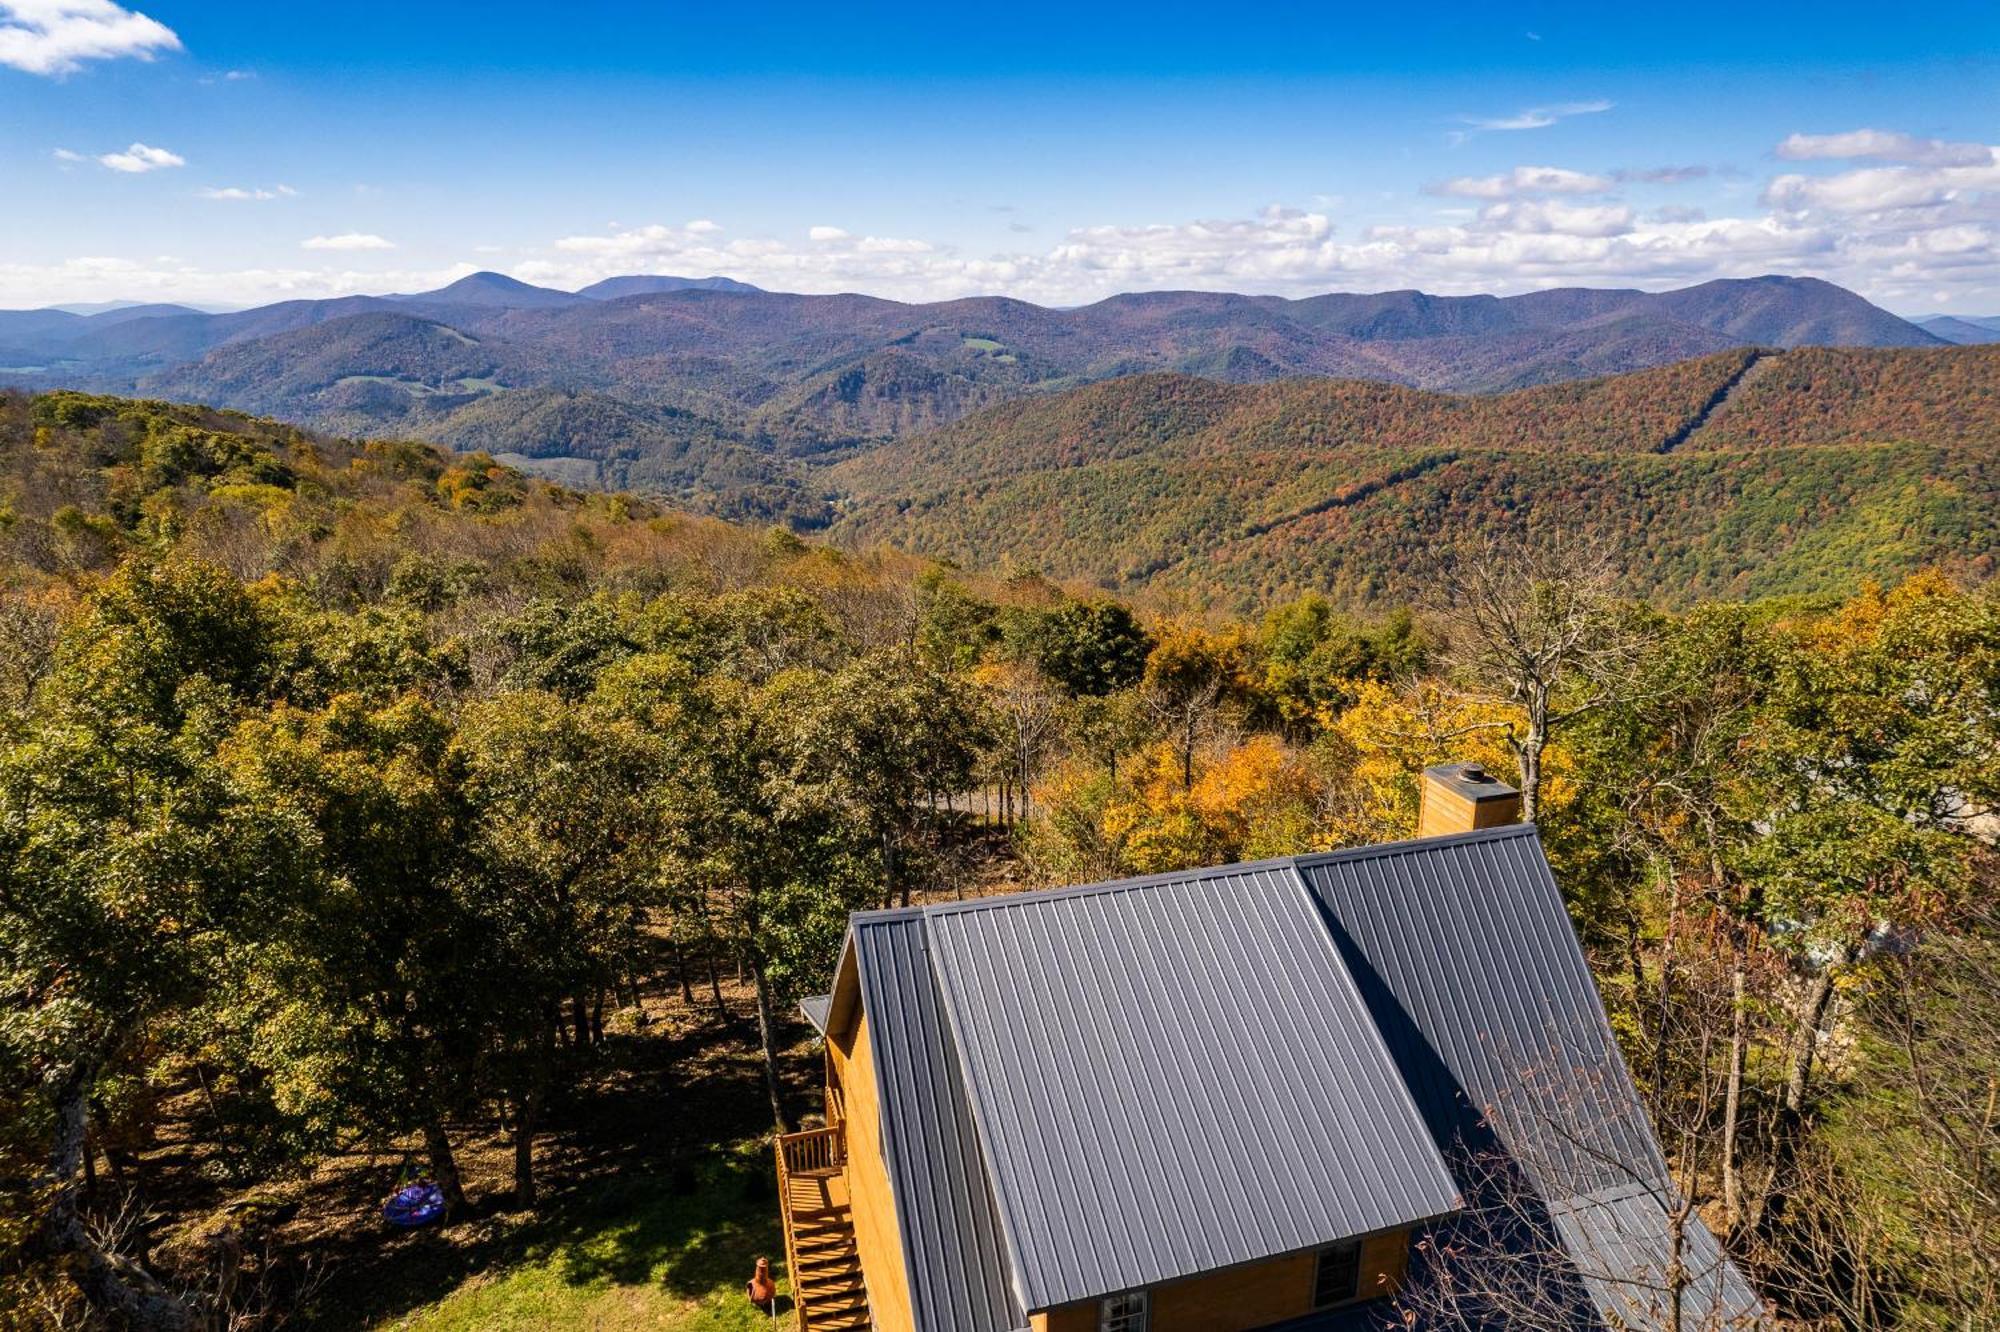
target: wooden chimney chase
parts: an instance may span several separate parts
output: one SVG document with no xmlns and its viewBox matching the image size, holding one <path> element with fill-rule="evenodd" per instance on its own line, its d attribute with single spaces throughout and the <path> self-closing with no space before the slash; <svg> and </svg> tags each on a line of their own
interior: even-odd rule
<svg viewBox="0 0 2000 1332">
<path fill-rule="evenodd" d="M 1490 774 L 1477 763 L 1456 763 L 1428 767 L 1423 774 L 1418 835 L 1424 837 L 1456 834 L 1514 823 L 1520 819 L 1521 799 L 1519 791 Z"/>
</svg>

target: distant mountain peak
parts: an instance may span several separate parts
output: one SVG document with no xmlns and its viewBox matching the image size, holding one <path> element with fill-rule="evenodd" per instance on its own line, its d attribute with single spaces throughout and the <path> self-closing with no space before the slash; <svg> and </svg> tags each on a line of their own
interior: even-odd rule
<svg viewBox="0 0 2000 1332">
<path fill-rule="evenodd" d="M 761 294 L 763 289 L 731 278 L 715 275 L 699 278 L 669 275 L 624 275 L 609 278 L 579 289 L 575 295 L 597 300 L 611 300 L 625 297 L 679 291 L 715 291 L 745 294 Z"/>
<path fill-rule="evenodd" d="M 574 304 L 578 299 L 576 295 L 551 288 L 539 287 L 498 272 L 480 271 L 457 280 L 439 289 L 390 298 L 407 302 L 437 305 L 520 307 L 529 308 Z"/>
</svg>

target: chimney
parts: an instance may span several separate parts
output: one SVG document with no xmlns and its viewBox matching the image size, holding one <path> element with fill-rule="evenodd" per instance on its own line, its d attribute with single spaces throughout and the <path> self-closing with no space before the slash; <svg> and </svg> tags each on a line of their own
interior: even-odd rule
<svg viewBox="0 0 2000 1332">
<path fill-rule="evenodd" d="M 1455 763 L 1425 768 L 1423 776 L 1418 836 L 1425 837 L 1448 835 L 1516 823 L 1521 813 L 1520 792 L 1496 778 L 1477 763 Z"/>
</svg>

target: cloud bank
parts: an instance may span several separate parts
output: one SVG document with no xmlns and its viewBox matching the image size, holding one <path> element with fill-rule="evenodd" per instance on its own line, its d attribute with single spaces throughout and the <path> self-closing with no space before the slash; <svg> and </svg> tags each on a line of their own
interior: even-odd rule
<svg viewBox="0 0 2000 1332">
<path fill-rule="evenodd" d="M 1931 309 L 1957 299 L 1976 314 L 2000 307 L 2000 159 L 1991 145 L 1943 144 L 1879 129 L 1786 138 L 1773 152 L 1786 166 L 1756 187 L 1728 178 L 1696 207 L 1683 197 L 1654 204 L 1644 192 L 1683 188 L 1707 169 L 1587 170 L 1583 164 L 1534 164 L 1438 182 L 1398 213 L 1358 214 L 1336 199 L 1308 208 L 1275 204 L 1237 217 L 1106 222 L 1073 227 L 1036 248 L 1009 237 L 1008 248 L 983 253 L 917 236 L 863 234 L 830 219 L 776 234 L 746 234 L 709 218 L 582 231 L 523 248 L 510 273 L 526 281 L 566 288 L 629 272 L 721 273 L 771 289 L 822 293 L 854 290 L 913 302 L 995 293 L 1056 305 L 1077 304 L 1132 290 L 1207 289 L 1292 296 L 1415 287 L 1443 294 L 1520 291 L 1559 285 L 1665 287 L 1773 272 L 1825 277 L 1897 309 Z M 419 288 L 419 279 L 285 270 L 277 287 L 269 271 L 204 272 L 173 265 L 107 268 L 95 260 L 76 264 L 0 267 L 0 305 L 115 297 L 251 303 L 296 294 Z M 306 250 L 362 252 L 394 248 L 382 235 L 351 232 L 310 237 Z M 456 265 L 429 270 L 445 281 L 470 269 Z"/>
</svg>

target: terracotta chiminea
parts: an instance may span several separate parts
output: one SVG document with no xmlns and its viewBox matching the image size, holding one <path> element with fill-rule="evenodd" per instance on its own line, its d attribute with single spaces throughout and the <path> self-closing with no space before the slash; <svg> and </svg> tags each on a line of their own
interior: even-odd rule
<svg viewBox="0 0 2000 1332">
<path fill-rule="evenodd" d="M 746 1285 L 746 1294 L 751 1302 L 767 1313 L 771 1312 L 776 1293 L 775 1283 L 772 1277 L 768 1258 L 759 1257 L 756 1261 L 753 1277 Z"/>
</svg>

